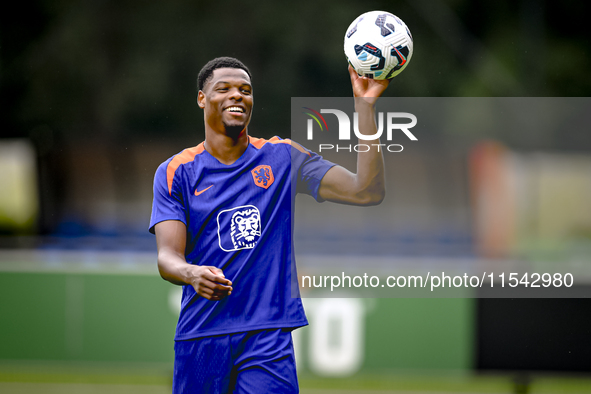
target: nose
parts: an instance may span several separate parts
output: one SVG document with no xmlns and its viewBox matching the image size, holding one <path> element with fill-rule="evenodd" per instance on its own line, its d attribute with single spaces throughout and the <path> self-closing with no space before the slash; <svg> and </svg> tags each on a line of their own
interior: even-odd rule
<svg viewBox="0 0 591 394">
<path fill-rule="evenodd" d="M 243 95 L 239 88 L 232 88 L 230 92 L 230 98 L 236 100 L 236 101 L 240 101 L 243 99 Z"/>
</svg>

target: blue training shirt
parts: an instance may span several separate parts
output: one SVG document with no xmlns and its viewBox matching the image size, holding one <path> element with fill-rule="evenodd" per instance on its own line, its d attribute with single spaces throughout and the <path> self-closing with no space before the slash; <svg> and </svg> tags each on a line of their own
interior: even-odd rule
<svg viewBox="0 0 591 394">
<path fill-rule="evenodd" d="M 186 261 L 192 264 L 219 267 L 233 284 L 233 293 L 220 301 L 210 301 L 198 296 L 191 285 L 183 286 L 181 308 L 175 340 L 185 340 L 206 336 L 272 328 L 299 327 L 308 324 L 300 298 L 292 297 L 291 283 L 298 284 L 293 258 L 292 221 L 296 192 L 308 193 L 319 201 L 318 190 L 322 177 L 334 164 L 294 142 L 275 137 L 268 140 L 249 137 L 249 145 L 241 157 L 231 165 L 222 164 L 205 150 L 203 143 L 193 148 L 186 149 L 161 164 L 156 173 L 154 183 L 154 197 L 149 231 L 153 233 L 156 223 L 168 220 L 179 220 L 187 226 Z"/>
</svg>

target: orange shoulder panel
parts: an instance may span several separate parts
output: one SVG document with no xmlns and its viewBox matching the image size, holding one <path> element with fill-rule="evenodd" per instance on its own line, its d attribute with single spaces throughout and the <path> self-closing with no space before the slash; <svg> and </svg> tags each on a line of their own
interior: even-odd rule
<svg viewBox="0 0 591 394">
<path fill-rule="evenodd" d="M 200 144 L 192 148 L 188 148 L 184 150 L 180 153 L 173 157 L 173 158 L 168 165 L 167 170 L 167 182 L 169 193 L 171 195 L 174 176 L 177 169 L 180 165 L 193 161 L 196 155 L 201 154 L 204 150 L 204 144 L 200 142 Z"/>
<path fill-rule="evenodd" d="M 261 138 L 257 138 L 249 136 L 249 142 L 259 150 L 266 143 L 277 144 L 281 143 L 290 145 L 301 152 L 311 156 L 309 152 L 299 144 L 288 139 L 282 140 L 277 137 L 272 137 L 271 139 L 267 140 Z"/>
</svg>

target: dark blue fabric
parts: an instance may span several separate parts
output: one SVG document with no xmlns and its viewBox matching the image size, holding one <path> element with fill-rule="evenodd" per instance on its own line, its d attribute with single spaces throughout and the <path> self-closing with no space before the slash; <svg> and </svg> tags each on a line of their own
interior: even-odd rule
<svg viewBox="0 0 591 394">
<path fill-rule="evenodd" d="M 291 332 L 284 329 L 274 329 L 207 337 L 186 341 L 176 341 L 175 346 L 175 366 L 173 380 L 173 394 L 185 394 L 206 393 L 210 394 L 227 393 L 253 394 L 266 393 L 299 393 Z"/>
<path fill-rule="evenodd" d="M 292 296 L 297 293 L 297 277 L 293 260 L 292 219 L 296 191 L 307 193 L 318 199 L 318 190 L 322 177 L 334 165 L 298 145 L 294 147 L 286 140 L 275 138 L 269 141 L 257 140 L 256 146 L 252 142 L 238 160 L 230 165 L 222 164 L 205 150 L 196 149 L 191 152 L 200 152 L 191 160 L 180 164 L 171 179 L 170 162 L 175 163 L 174 157 L 162 164 L 156 174 L 154 184 L 154 201 L 150 229 L 163 220 L 181 220 L 187 227 L 186 261 L 192 264 L 215 266 L 222 269 L 226 278 L 233 282 L 233 293 L 219 302 L 210 301 L 198 296 L 192 286 L 184 286 L 179 320 L 175 340 L 184 340 L 207 336 L 271 328 L 298 327 L 308 324 L 300 299 Z M 292 294 L 292 282 L 296 290 Z"/>
</svg>

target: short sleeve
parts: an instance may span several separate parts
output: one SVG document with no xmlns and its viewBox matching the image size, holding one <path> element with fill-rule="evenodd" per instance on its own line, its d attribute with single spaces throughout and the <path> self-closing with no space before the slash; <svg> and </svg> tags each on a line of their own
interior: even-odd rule
<svg viewBox="0 0 591 394">
<path fill-rule="evenodd" d="M 182 192 L 179 186 L 178 177 L 175 176 L 169 190 L 167 175 L 168 159 L 167 161 L 161 164 L 157 170 L 155 175 L 153 189 L 153 200 L 149 231 L 153 234 L 155 233 L 154 226 L 162 221 L 171 220 L 177 220 L 187 224 L 186 215 L 186 211 Z"/>
<path fill-rule="evenodd" d="M 336 165 L 321 156 L 311 151 L 292 141 L 291 157 L 293 169 L 296 176 L 296 189 L 297 193 L 309 194 L 319 202 L 325 201 L 318 195 L 319 187 L 322 179 L 328 170 Z"/>
</svg>

